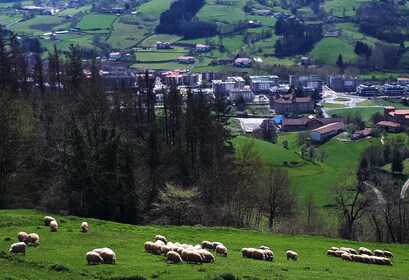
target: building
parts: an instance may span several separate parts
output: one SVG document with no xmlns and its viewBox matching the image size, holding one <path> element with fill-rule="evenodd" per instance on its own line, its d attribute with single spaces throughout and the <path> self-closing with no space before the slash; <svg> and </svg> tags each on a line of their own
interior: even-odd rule
<svg viewBox="0 0 409 280">
<path fill-rule="evenodd" d="M 405 77 L 399 77 L 401 78 L 397 78 L 397 84 L 404 86 L 409 86 L 409 78 Z"/>
<path fill-rule="evenodd" d="M 389 95 L 400 96 L 404 94 L 405 89 L 406 88 L 401 85 L 393 83 L 389 84 L 387 83 L 383 85 L 381 89 L 382 94 L 387 95 Z"/>
<path fill-rule="evenodd" d="M 287 84 L 279 84 L 275 86 L 274 86 L 269 89 L 269 93 L 271 96 L 287 94 L 289 92 L 290 88 Z"/>
<path fill-rule="evenodd" d="M 277 84 L 278 84 L 279 78 L 279 77 L 275 75 L 270 75 L 272 76 L 250 76 L 250 87 L 255 94 L 262 94 L 269 93 L 271 87 Z"/>
<path fill-rule="evenodd" d="M 274 109 L 277 114 L 283 114 L 287 115 L 291 114 L 295 115 L 300 114 L 313 113 L 315 108 L 315 102 L 309 97 L 296 97 L 292 94 L 286 94 L 284 95 L 277 95 L 270 98 L 270 106 Z"/>
<path fill-rule="evenodd" d="M 322 91 L 322 80 L 316 75 L 301 75 L 298 74 L 294 75 L 289 75 L 289 84 L 294 86 L 295 87 L 303 86 L 306 87 L 311 87 L 315 89 L 319 93 L 323 92 Z"/>
<path fill-rule="evenodd" d="M 109 56 L 108 60 L 111 61 L 117 61 L 121 59 L 122 58 L 122 54 L 119 52 L 111 52 L 109 55 Z"/>
<path fill-rule="evenodd" d="M 235 88 L 240 89 L 244 88 L 244 86 L 245 82 L 243 78 L 239 76 L 235 76 L 237 77 L 228 77 L 226 81 L 218 80 L 213 80 L 212 83 L 212 88 L 215 94 L 227 95 L 231 89 Z"/>
<path fill-rule="evenodd" d="M 333 136 L 337 135 L 342 132 L 346 131 L 346 127 L 345 123 L 341 122 L 334 122 L 336 123 L 331 123 L 312 130 L 310 132 L 310 138 L 312 142 L 321 142 L 330 138 Z"/>
<path fill-rule="evenodd" d="M 195 62 L 195 58 L 191 56 L 182 56 L 177 59 L 177 60 L 179 63 L 188 64 L 193 64 Z"/>
<path fill-rule="evenodd" d="M 295 118 L 283 119 L 281 122 L 281 130 L 284 132 L 307 131 L 312 130 L 327 124 L 338 122 L 344 122 L 346 121 L 342 118 L 309 118 L 303 117 L 305 118 Z"/>
<path fill-rule="evenodd" d="M 218 72 L 202 72 L 201 75 L 201 80 L 203 81 L 207 81 L 209 82 L 213 80 L 219 80 L 221 78 L 221 74 Z"/>
<path fill-rule="evenodd" d="M 409 126 L 409 110 L 395 110 L 397 109 L 393 106 L 385 106 L 384 109 L 384 120 L 388 122 L 391 122 L 400 124 L 402 126 Z"/>
<path fill-rule="evenodd" d="M 157 49 L 173 49 L 173 47 L 171 43 L 169 42 L 161 42 L 159 41 L 155 43 L 156 50 Z"/>
<path fill-rule="evenodd" d="M 267 16 L 271 15 L 271 11 L 266 9 L 252 9 L 252 13 L 255 15 Z"/>
<path fill-rule="evenodd" d="M 132 72 L 125 69 L 118 68 L 120 69 L 118 69 L 100 70 L 99 73 L 101 78 L 105 85 L 108 89 L 131 88 L 135 87 L 136 79 L 136 75 Z"/>
<path fill-rule="evenodd" d="M 234 60 L 233 65 L 239 67 L 250 67 L 252 64 L 252 60 L 249 58 L 243 58 L 239 57 Z"/>
<path fill-rule="evenodd" d="M 377 88 L 373 85 L 365 84 L 361 84 L 357 87 L 356 91 L 356 95 L 357 94 L 361 96 L 374 96 L 378 94 L 379 92 Z"/>
<path fill-rule="evenodd" d="M 207 45 L 203 44 L 196 44 L 195 49 L 196 52 L 207 52 L 211 50 L 211 47 Z"/>
<path fill-rule="evenodd" d="M 398 132 L 402 131 L 402 127 L 401 124 L 389 121 L 381 121 L 376 124 L 376 127 L 381 128 L 379 129 L 385 130 L 389 132 Z"/>
<path fill-rule="evenodd" d="M 370 136 L 371 132 L 372 132 L 372 128 L 365 128 L 365 129 L 357 131 L 355 131 L 351 137 L 351 140 L 357 140 L 362 139 L 366 137 Z"/>
<path fill-rule="evenodd" d="M 259 20 L 249 20 L 248 23 L 248 27 L 251 28 L 257 28 L 262 26 L 261 21 Z"/>
<path fill-rule="evenodd" d="M 327 78 L 327 84 L 332 90 L 340 92 L 356 92 L 357 87 L 361 82 L 361 80 L 355 77 L 348 77 L 337 75 L 328 75 Z"/>
<path fill-rule="evenodd" d="M 243 87 L 245 88 L 234 88 L 229 91 L 229 96 L 230 100 L 235 102 L 236 101 L 242 98 L 243 98 L 245 102 L 252 102 L 254 99 L 254 94 L 252 90 L 248 87 Z"/>
<path fill-rule="evenodd" d="M 173 71 L 166 71 L 162 73 L 161 73 L 160 77 L 163 84 L 169 84 L 174 83 L 179 86 L 196 86 L 200 83 L 201 79 L 200 80 L 201 74 L 191 73 L 187 70 L 175 70 Z"/>
</svg>

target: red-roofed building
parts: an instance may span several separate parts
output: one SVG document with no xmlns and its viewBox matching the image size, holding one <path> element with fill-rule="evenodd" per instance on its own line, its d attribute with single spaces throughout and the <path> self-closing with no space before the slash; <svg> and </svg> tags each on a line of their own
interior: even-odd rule
<svg viewBox="0 0 409 280">
<path fill-rule="evenodd" d="M 401 124 L 395 122 L 387 121 L 383 121 L 379 122 L 375 125 L 379 128 L 385 130 L 389 132 L 399 132 L 403 129 L 402 128 Z"/>
<path fill-rule="evenodd" d="M 340 122 L 344 122 L 346 121 L 342 118 L 291 118 L 287 119 L 283 119 L 281 125 L 281 130 L 284 132 L 305 131 L 309 131 L 330 123 Z"/>
<path fill-rule="evenodd" d="M 316 142 L 320 142 L 325 140 L 340 133 L 345 131 L 346 127 L 345 123 L 341 122 L 334 122 L 336 123 L 331 123 L 310 131 L 310 137 L 311 141 Z"/>
<path fill-rule="evenodd" d="M 211 50 L 211 47 L 207 45 L 203 44 L 196 44 L 195 49 L 195 51 L 200 52 L 207 52 Z"/>
<path fill-rule="evenodd" d="M 277 95 L 270 98 L 270 106 L 274 109 L 277 114 L 286 114 L 284 115 L 293 114 L 297 114 L 314 113 L 315 103 L 310 97 L 296 97 L 292 94 L 286 94 L 284 95 Z"/>
<path fill-rule="evenodd" d="M 355 131 L 351 137 L 351 140 L 356 140 L 364 138 L 370 136 L 371 132 L 372 132 L 372 128 L 366 128 L 364 129 L 359 131 Z"/>
<path fill-rule="evenodd" d="M 409 126 L 409 110 L 398 110 L 393 106 L 385 106 L 384 109 L 384 120 L 386 121 L 400 124 L 402 126 Z"/>
</svg>

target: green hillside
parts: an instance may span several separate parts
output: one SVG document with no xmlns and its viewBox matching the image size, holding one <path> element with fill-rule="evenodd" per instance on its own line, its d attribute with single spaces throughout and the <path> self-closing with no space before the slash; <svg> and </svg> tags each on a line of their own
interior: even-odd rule
<svg viewBox="0 0 409 280">
<path fill-rule="evenodd" d="M 133 279 L 338 279 L 362 279 L 363 275 L 371 279 L 407 279 L 407 268 L 409 264 L 409 249 L 408 245 L 358 243 L 343 240 L 313 237 L 280 235 L 228 228 L 209 228 L 201 226 L 135 226 L 86 218 L 90 226 L 88 233 L 82 233 L 79 228 L 83 218 L 68 216 L 55 216 L 59 224 L 59 232 L 50 232 L 49 228 L 43 225 L 44 213 L 26 210 L 1 210 L 0 215 L 0 279 Z M 156 234 L 163 234 L 171 241 L 196 245 L 206 240 L 223 242 L 229 250 L 228 257 L 216 256 L 215 262 L 200 265 L 190 264 L 173 265 L 167 263 L 164 256 L 153 255 L 144 251 L 144 241 L 153 240 Z M 378 248 L 393 251 L 393 266 L 381 266 L 368 264 L 345 262 L 338 258 L 326 257 L 326 251 L 332 246 L 357 248 L 364 246 L 373 250 Z M 35 232 L 40 235 L 40 245 L 36 247 L 29 247 L 25 255 L 12 255 L 8 251 L 10 245 L 16 241 L 18 231 Z M 109 247 L 115 251 L 117 259 L 116 264 L 87 265 L 85 255 L 87 251 L 101 247 Z M 274 262 L 269 262 L 242 258 L 240 251 L 242 247 L 257 247 L 261 245 L 267 245 L 275 252 Z M 297 251 L 299 255 L 298 262 L 286 261 L 285 251 L 289 249 Z M 220 275 L 232 274 L 240 278 L 220 278 Z"/>
</svg>

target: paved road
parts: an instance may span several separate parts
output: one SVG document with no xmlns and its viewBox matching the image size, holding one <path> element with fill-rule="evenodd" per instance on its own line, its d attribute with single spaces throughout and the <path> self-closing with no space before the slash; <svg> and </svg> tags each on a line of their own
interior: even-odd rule
<svg viewBox="0 0 409 280">
<path fill-rule="evenodd" d="M 254 131 L 252 130 L 259 128 L 260 125 L 264 119 L 260 118 L 237 118 L 240 122 L 242 128 L 245 132 L 250 133 Z"/>
</svg>

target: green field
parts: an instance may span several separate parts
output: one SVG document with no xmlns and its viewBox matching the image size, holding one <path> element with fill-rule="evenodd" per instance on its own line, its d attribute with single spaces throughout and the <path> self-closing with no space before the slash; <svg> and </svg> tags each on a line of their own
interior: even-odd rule
<svg viewBox="0 0 409 280">
<path fill-rule="evenodd" d="M 138 44 L 141 46 L 153 48 L 155 45 L 155 43 L 159 41 L 164 42 L 169 42 L 173 43 L 181 39 L 181 37 L 175 35 L 163 34 L 153 34 Z"/>
<path fill-rule="evenodd" d="M 84 16 L 80 22 L 76 25 L 77 28 L 81 28 L 83 30 L 102 30 L 108 32 L 110 29 L 113 22 L 117 19 L 117 15 L 107 14 L 89 14 L 85 16 Z"/>
<path fill-rule="evenodd" d="M 407 175 L 409 174 L 409 164 L 408 160 L 405 160 L 404 163 L 404 169 L 402 173 L 402 174 Z M 385 171 L 390 173 L 392 172 L 391 169 L 391 164 L 388 164 L 384 165 L 381 169 Z"/>
<path fill-rule="evenodd" d="M 369 2 L 369 0 L 363 0 L 359 1 L 353 0 L 345 0 L 341 1 L 335 0 L 326 0 L 324 6 L 325 11 L 331 15 L 333 15 L 339 17 L 352 17 L 356 15 L 355 9 L 356 11 L 362 3 Z"/>
<path fill-rule="evenodd" d="M 409 265 L 409 246 L 405 245 L 368 243 L 316 237 L 280 235 L 222 227 L 184 226 L 138 226 L 109 222 L 87 218 L 89 225 L 89 233 L 82 233 L 79 227 L 84 218 L 54 215 L 59 224 L 59 232 L 52 232 L 43 223 L 44 213 L 26 210 L 0 210 L 0 255 L 0 279 L 57 279 L 61 280 L 84 279 L 184 279 L 247 279 L 358 279 L 367 278 L 376 280 L 395 279 L 407 279 L 407 269 Z M 229 249 L 227 257 L 215 256 L 215 262 L 199 265 L 186 263 L 178 265 L 168 264 L 165 257 L 148 253 L 144 249 L 144 242 L 155 238 L 157 234 L 165 235 L 169 241 L 190 244 L 199 244 L 204 240 L 221 241 Z M 368 264 L 345 262 L 339 258 L 327 257 L 325 251 L 332 246 L 357 248 L 364 246 L 372 250 L 377 249 L 390 250 L 394 253 L 393 266 L 381 266 Z M 8 252 L 10 245 L 16 241 L 18 231 L 35 232 L 40 235 L 40 245 L 36 247 L 29 247 L 25 255 L 12 255 Z M 117 260 L 115 264 L 86 265 L 85 253 L 93 248 L 109 247 L 115 251 Z M 244 247 L 257 247 L 261 245 L 270 246 L 275 253 L 274 262 L 269 262 L 242 258 L 240 250 Z M 297 251 L 299 255 L 298 262 L 286 261 L 285 251 L 289 249 Z M 238 278 L 217 278 L 224 274 L 231 274 Z"/>
<path fill-rule="evenodd" d="M 336 103 L 331 103 L 326 102 L 322 103 L 324 108 L 345 108 L 346 106 L 347 105 Z"/>
<path fill-rule="evenodd" d="M 163 70 L 168 70 L 185 69 L 189 69 L 191 68 L 193 64 L 183 64 L 176 62 L 170 62 L 166 63 L 136 63 L 132 65 L 131 64 L 131 68 L 144 69 Z"/>
<path fill-rule="evenodd" d="M 63 34 L 60 36 L 60 40 L 55 41 L 53 40 L 46 40 L 44 39 L 40 40 L 43 47 L 50 51 L 53 50 L 55 44 L 57 46 L 58 50 L 63 52 L 67 52 L 69 49 L 70 44 L 78 45 L 82 47 L 83 48 L 92 49 L 96 48 L 92 45 L 93 35 L 87 34 L 79 34 L 70 33 L 66 34 Z"/>
<path fill-rule="evenodd" d="M 357 108 L 337 109 L 328 111 L 328 113 L 330 116 L 334 114 L 335 114 L 338 116 L 345 116 L 350 113 L 355 114 L 360 114 L 362 117 L 364 121 L 369 121 L 370 117 L 375 113 L 378 112 L 382 114 L 383 113 L 383 109 L 378 107 L 373 107 L 375 108 Z"/>
<path fill-rule="evenodd" d="M 79 13 L 85 13 L 89 12 L 92 7 L 91 5 L 87 5 L 77 8 L 71 8 L 65 9 L 59 12 L 58 15 L 61 16 L 72 16 Z"/>
<path fill-rule="evenodd" d="M 109 38 L 107 41 L 112 47 L 112 48 L 120 50 L 127 49 L 134 46 L 144 38 L 152 33 L 151 31 L 144 29 L 140 28 L 137 25 L 125 24 L 115 21 Z"/>
<path fill-rule="evenodd" d="M 22 17 L 17 15 L 13 16 L 10 16 L 6 14 L 0 14 L 0 25 L 7 25 L 17 21 L 18 19 L 19 21 Z"/>
<path fill-rule="evenodd" d="M 207 0 L 205 5 L 196 15 L 199 20 L 211 22 L 234 23 L 240 20 L 245 18 L 245 14 L 243 10 L 243 6 L 244 6 L 243 2 L 235 0 L 231 1 L 224 2 L 223 4 L 216 4 L 216 0 Z"/>
<path fill-rule="evenodd" d="M 313 60 L 319 63 L 328 64 L 332 64 L 334 65 L 337 60 L 339 55 L 342 54 L 343 60 L 345 62 L 351 61 L 355 59 L 356 55 L 354 52 L 354 48 L 350 45 L 342 40 L 338 38 L 325 38 L 315 45 L 314 49 L 311 51 L 310 55 Z"/>
<path fill-rule="evenodd" d="M 62 18 L 51 16 L 37 16 L 34 18 L 26 21 L 22 21 L 16 24 L 11 26 L 9 29 L 19 34 L 26 35 L 42 35 L 49 32 L 67 29 L 70 25 L 69 21 Z"/>
<path fill-rule="evenodd" d="M 161 50 L 141 51 L 137 51 L 136 54 L 136 59 L 142 63 L 149 61 L 157 62 L 171 60 L 176 60 L 178 57 L 186 55 L 186 50 L 179 48 L 175 48 L 177 49 L 167 50 Z"/>
<path fill-rule="evenodd" d="M 145 23 L 144 24 L 152 27 L 153 29 L 159 22 L 160 14 L 165 11 L 169 9 L 170 5 L 170 1 L 158 0 L 152 0 L 143 4 L 136 9 L 136 10 L 138 14 Z"/>
<path fill-rule="evenodd" d="M 357 106 L 376 106 L 376 105 L 373 101 L 369 100 L 366 100 L 356 103 Z"/>
</svg>

